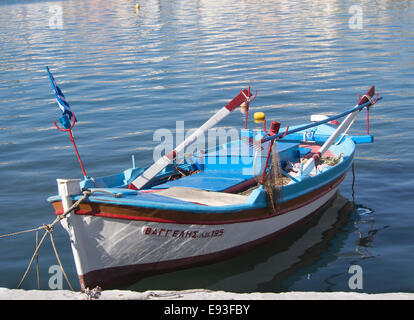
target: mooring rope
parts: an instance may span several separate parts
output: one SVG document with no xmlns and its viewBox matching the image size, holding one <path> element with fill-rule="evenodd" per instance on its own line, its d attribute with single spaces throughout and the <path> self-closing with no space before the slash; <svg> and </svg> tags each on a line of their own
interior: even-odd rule
<svg viewBox="0 0 414 320">
<path fill-rule="evenodd" d="M 0 238 L 2 238 L 21 234 L 30 232 L 39 231 L 46 228 L 47 227 L 53 228 L 56 223 L 57 223 L 64 218 L 72 211 L 87 197 L 93 193 L 94 192 L 88 191 L 90 190 L 86 190 L 84 191 L 83 192 L 83 196 L 71 206 L 68 210 L 57 217 L 51 224 L 47 225 L 45 224 L 36 228 L 24 230 L 16 232 L 3 235 L 0 235 Z"/>
<path fill-rule="evenodd" d="M 355 209 L 355 187 L 354 189 L 355 185 L 355 164 L 356 163 L 352 162 L 352 187 L 351 185 L 352 193 L 352 202 Z"/>
<path fill-rule="evenodd" d="M 39 272 L 39 268 L 38 253 L 36 256 L 36 270 L 37 282 L 38 290 L 40 290 L 40 281 Z M 36 237 L 35 242 L 37 248 L 38 242 L 38 231 L 36 231 Z"/>
<path fill-rule="evenodd" d="M 43 229 L 43 226 L 40 227 L 32 229 L 25 230 L 17 232 L 7 234 L 3 235 L 0 235 L 0 238 L 12 236 L 16 235 L 30 232 L 39 231 Z"/>
<path fill-rule="evenodd" d="M 65 272 L 62 264 L 57 251 L 53 238 L 53 233 L 48 231 L 50 234 L 50 238 L 55 254 L 61 269 L 64 276 L 68 284 L 72 291 L 74 291 L 74 290 Z"/>
<path fill-rule="evenodd" d="M 43 242 L 46 237 L 47 233 L 47 231 L 46 231 L 43 236 L 40 242 L 37 246 L 34 253 L 24 274 L 17 287 L 18 290 L 25 279 L 30 269 L 32 263 L 35 257 L 36 257 L 39 250 Z"/>
<path fill-rule="evenodd" d="M 155 292 L 151 291 L 146 293 L 143 298 L 145 300 L 152 300 L 157 299 L 161 300 L 170 299 L 178 299 L 183 297 L 183 295 L 187 294 L 206 293 L 210 293 L 213 291 L 206 289 L 190 289 L 186 290 L 175 291 L 159 292 Z"/>
<path fill-rule="evenodd" d="M 34 259 L 38 257 L 38 252 L 46 237 L 49 233 L 50 238 L 56 257 L 61 269 L 64 276 L 68 284 L 72 291 L 74 290 L 65 272 L 58 254 L 53 238 L 53 234 L 54 226 L 63 219 L 70 213 L 79 206 L 79 204 L 83 201 L 89 196 L 94 193 L 88 190 L 84 190 L 81 198 L 72 204 L 72 206 L 65 211 L 65 212 L 58 216 L 56 218 L 53 222 L 49 224 L 45 224 L 36 228 L 20 231 L 3 235 L 0 235 L 0 238 L 2 238 L 16 235 L 31 232 L 36 232 L 36 248 L 34 252 L 27 268 L 24 274 L 17 287 L 18 290 L 26 277 L 34 260 Z M 38 241 L 38 231 L 42 230 L 46 230 L 39 243 Z M 37 266 L 37 277 L 39 277 L 38 268 Z M 38 287 L 39 285 L 39 278 L 38 280 Z"/>
</svg>

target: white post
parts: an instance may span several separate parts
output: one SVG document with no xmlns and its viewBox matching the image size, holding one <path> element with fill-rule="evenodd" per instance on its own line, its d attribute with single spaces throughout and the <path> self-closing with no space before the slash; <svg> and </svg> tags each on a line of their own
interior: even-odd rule
<svg viewBox="0 0 414 320">
<path fill-rule="evenodd" d="M 57 179 L 59 195 L 61 196 L 62 200 L 63 209 L 64 211 L 68 210 L 73 203 L 73 202 L 70 198 L 71 195 L 76 195 L 81 194 L 80 185 L 80 179 Z"/>
<path fill-rule="evenodd" d="M 57 179 L 58 187 L 58 192 L 61 197 L 62 200 L 63 212 L 65 212 L 72 206 L 73 202 L 71 199 L 71 195 L 76 195 L 81 193 L 80 186 L 79 184 L 81 180 L 79 179 Z M 62 219 L 61 222 L 62 226 L 69 232 L 68 228 L 67 219 Z"/>
<path fill-rule="evenodd" d="M 67 218 L 60 221 L 62 226 L 68 233 L 71 241 L 71 245 L 76 267 L 78 275 L 83 274 L 83 269 L 81 263 L 81 257 L 86 256 L 81 244 L 83 238 L 81 233 L 82 227 L 82 221 L 79 217 L 74 214 L 70 214 L 65 217 Z M 71 198 L 72 195 L 77 195 L 81 194 L 80 183 L 81 179 L 57 179 L 59 195 L 61 196 L 64 213 L 72 206 L 73 202 Z"/>
</svg>

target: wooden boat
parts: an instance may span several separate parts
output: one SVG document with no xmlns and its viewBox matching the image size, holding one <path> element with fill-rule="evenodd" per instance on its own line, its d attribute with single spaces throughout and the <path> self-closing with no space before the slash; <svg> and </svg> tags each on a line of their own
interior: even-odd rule
<svg viewBox="0 0 414 320">
<path fill-rule="evenodd" d="M 72 213 L 60 222 L 69 234 L 78 275 L 82 289 L 98 287 L 105 289 L 126 287 L 150 275 L 226 259 L 271 240 L 309 218 L 335 195 L 353 161 L 356 144 L 373 142 L 372 136 L 353 136 L 346 134 L 359 112 L 375 103 L 372 98 L 375 91 L 373 86 L 353 109 L 333 117 L 323 117 L 307 125 L 279 129 L 280 123 L 272 122 L 271 129 L 267 132 L 265 122 L 262 130 L 242 129 L 240 138 L 196 154 L 180 163 L 174 161 L 194 137 L 183 142 L 184 148 L 180 146 L 148 168 L 130 168 L 121 173 L 98 178 L 70 179 L 58 179 L 59 194 L 48 199 L 54 207 L 56 215 L 66 214 L 73 202 L 82 198 L 82 191 L 88 190 L 89 194 Z M 202 134 L 223 115 L 223 109 L 229 106 L 248 104 L 251 100 L 250 90 L 244 90 L 197 131 Z M 347 116 L 341 124 L 332 124 L 335 120 Z"/>
</svg>

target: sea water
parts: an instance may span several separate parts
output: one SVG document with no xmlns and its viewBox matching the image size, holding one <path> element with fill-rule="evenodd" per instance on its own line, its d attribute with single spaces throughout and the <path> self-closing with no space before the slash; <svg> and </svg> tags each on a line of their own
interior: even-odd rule
<svg viewBox="0 0 414 320">
<path fill-rule="evenodd" d="M 370 132 L 376 138 L 373 144 L 357 146 L 354 173 L 350 172 L 340 188 L 339 194 L 326 211 L 320 213 L 305 225 L 257 250 L 224 262 L 149 278 L 131 287 L 135 290 L 200 288 L 240 292 L 321 291 L 353 291 L 370 293 L 403 291 L 414 292 L 413 170 L 414 84 L 414 6 L 411 1 L 231 1 L 142 1 L 136 10 L 136 1 L 1 1 L 0 5 L 0 235 L 33 228 L 54 220 L 54 212 L 46 198 L 57 193 L 56 178 L 81 178 L 82 174 L 68 134 L 57 130 L 52 122 L 61 117 L 44 67 L 49 66 L 78 120 L 73 131 L 87 175 L 98 176 L 117 173 L 131 166 L 131 155 L 135 157 L 135 166 L 146 166 L 154 161 L 154 149 L 160 142 L 155 133 L 160 129 L 176 131 L 178 120 L 185 131 L 197 128 L 242 89 L 250 86 L 259 93 L 250 110 L 250 118 L 255 111 L 265 112 L 267 119 L 280 121 L 282 126 L 309 123 L 311 113 L 337 114 L 351 108 L 372 84 L 383 99 L 370 112 Z M 0 287 L 15 288 L 21 279 L 35 249 L 35 232 L 0 239 Z M 36 261 L 39 267 L 41 289 L 69 288 L 66 282 L 58 279 L 59 268 L 50 240 L 46 240 L 21 288 L 37 289 Z M 54 241 L 64 268 L 75 290 L 79 288 L 68 236 L 58 225 L 54 231 Z M 243 127 L 244 119 L 238 110 L 219 123 L 220 128 Z M 366 114 L 364 110 L 352 128 L 353 134 L 366 134 Z M 251 117 L 249 126 L 254 127 Z"/>
</svg>

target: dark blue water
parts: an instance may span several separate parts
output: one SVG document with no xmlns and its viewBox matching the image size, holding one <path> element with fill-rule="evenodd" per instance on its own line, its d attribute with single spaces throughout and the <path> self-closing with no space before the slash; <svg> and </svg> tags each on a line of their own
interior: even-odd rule
<svg viewBox="0 0 414 320">
<path fill-rule="evenodd" d="M 356 104 L 358 93 L 364 94 L 373 83 L 383 99 L 371 112 L 371 132 L 376 137 L 373 145 L 360 145 L 356 154 L 354 189 L 351 172 L 341 186 L 339 198 L 309 223 L 281 239 L 255 251 L 229 261 L 148 279 L 133 287 L 137 290 L 199 288 L 244 292 L 261 291 L 352 291 L 348 285 L 350 265 L 359 265 L 363 271 L 363 288 L 359 292 L 414 292 L 413 264 L 414 260 L 413 201 L 414 181 L 412 136 L 414 125 L 414 5 L 409 1 L 221 1 L 141 1 L 139 13 L 135 10 L 136 1 L 75 1 L 0 1 L 0 235 L 39 226 L 54 219 L 53 211 L 46 198 L 57 193 L 56 178 L 78 178 L 82 175 L 67 134 L 59 132 L 52 124 L 60 116 L 45 70 L 46 64 L 50 67 L 78 118 L 74 133 L 87 172 L 91 177 L 115 173 L 131 166 L 131 155 L 135 155 L 136 166 L 149 165 L 153 162 L 154 130 L 161 128 L 175 130 L 177 120 L 185 120 L 185 129 L 195 129 L 243 88 L 250 85 L 259 92 L 251 110 L 265 112 L 267 118 L 291 125 L 307 122 L 312 112 L 339 113 Z M 0 287 L 16 288 L 34 251 L 35 234 L 30 233 L 0 240 Z M 68 237 L 60 226 L 54 232 L 55 241 L 66 272 L 75 288 L 79 288 Z M 49 289 L 49 267 L 58 264 L 48 240 L 39 252 L 40 288 Z M 241 127 L 242 119 L 238 111 L 220 123 L 220 127 Z M 366 129 L 364 112 L 352 127 L 352 133 L 364 134 Z M 33 267 L 22 287 L 28 289 L 37 288 L 35 272 Z"/>
</svg>

